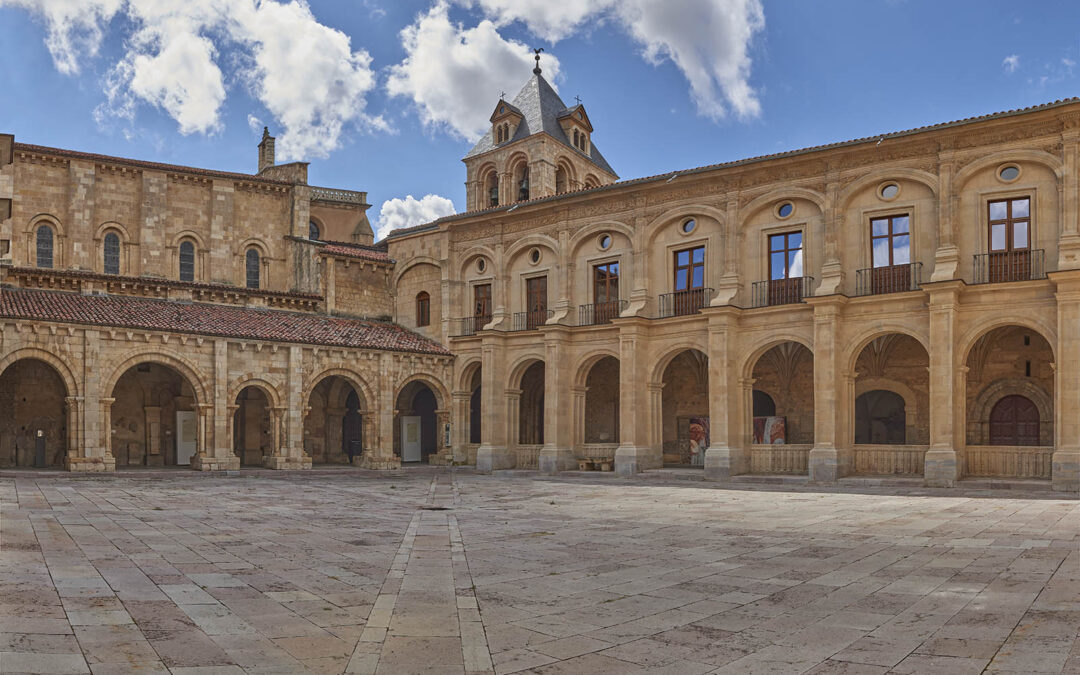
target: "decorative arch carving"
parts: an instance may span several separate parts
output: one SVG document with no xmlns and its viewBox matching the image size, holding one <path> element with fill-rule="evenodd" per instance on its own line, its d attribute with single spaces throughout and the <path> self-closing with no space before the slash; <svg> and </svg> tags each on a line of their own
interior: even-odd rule
<svg viewBox="0 0 1080 675">
<path fill-rule="evenodd" d="M 113 368 L 111 377 L 105 383 L 103 390 L 105 397 L 111 397 L 120 378 L 131 368 L 141 363 L 154 363 L 171 368 L 185 378 L 194 392 L 196 405 L 209 403 L 208 386 L 199 375 L 199 368 L 190 360 L 184 356 L 172 350 L 164 350 L 160 347 L 142 349 L 127 353 L 117 367 Z"/>
<path fill-rule="evenodd" d="M 939 184 L 938 177 L 926 171 L 905 167 L 876 169 L 865 175 L 860 177 L 840 191 L 837 206 L 840 211 L 846 210 L 851 201 L 869 187 L 873 187 L 886 180 L 906 180 L 921 184 L 930 189 L 936 197 L 939 191 Z"/>
<path fill-rule="evenodd" d="M 1026 328 L 1038 333 L 1048 343 L 1052 356 L 1056 362 L 1057 356 L 1055 350 L 1057 333 L 1055 329 L 1037 317 L 1011 315 L 1007 316 L 993 315 L 976 321 L 961 337 L 959 354 L 964 356 L 960 363 L 966 364 L 969 356 L 977 341 L 985 335 L 998 328 L 1010 326 L 1016 326 Z"/>
<path fill-rule="evenodd" d="M 848 367 L 846 372 L 850 374 L 855 371 L 856 365 L 865 348 L 877 339 L 891 335 L 909 337 L 916 341 L 928 355 L 929 351 L 927 345 L 930 339 L 923 332 L 913 329 L 909 326 L 898 324 L 876 324 L 859 332 L 849 341 L 852 346 L 847 355 L 846 361 Z"/>
<path fill-rule="evenodd" d="M 1018 378 L 1002 378 L 985 386 L 972 401 L 967 419 L 970 434 L 975 438 L 973 445 L 984 445 L 989 443 L 989 427 L 990 413 L 997 402 L 1010 395 L 1019 395 L 1025 397 L 1034 403 L 1039 412 L 1040 442 L 1044 445 L 1053 445 L 1054 413 L 1054 397 L 1030 380 Z"/>
<path fill-rule="evenodd" d="M 1026 162 L 1039 164 L 1051 170 L 1060 182 L 1064 174 L 1064 166 L 1060 159 L 1044 151 L 1032 149 L 1016 149 L 996 152 L 974 160 L 963 166 L 955 175 L 953 182 L 953 189 L 959 191 L 968 180 L 981 171 L 989 167 L 1010 161 L 1021 163 Z"/>
<path fill-rule="evenodd" d="M 707 345 L 700 342 L 695 341 L 691 344 L 686 344 L 673 347 L 666 351 L 657 361 L 650 378 L 650 384 L 659 385 L 663 383 L 663 378 L 668 366 L 678 355 L 685 351 L 694 351 L 698 352 L 707 359 Z"/>
<path fill-rule="evenodd" d="M 792 342 L 800 344 L 813 354 L 813 337 L 792 333 L 777 335 L 768 335 L 757 340 L 749 346 L 741 362 L 742 366 L 743 379 L 752 379 L 753 371 L 761 357 L 773 347 L 786 342 Z"/>
<path fill-rule="evenodd" d="M 786 199 L 803 199 L 814 203 L 822 215 L 825 210 L 825 197 L 822 193 L 805 188 L 793 187 L 781 187 L 772 190 L 753 199 L 740 210 L 740 220 L 745 223 L 763 209 L 778 201 Z"/>
</svg>

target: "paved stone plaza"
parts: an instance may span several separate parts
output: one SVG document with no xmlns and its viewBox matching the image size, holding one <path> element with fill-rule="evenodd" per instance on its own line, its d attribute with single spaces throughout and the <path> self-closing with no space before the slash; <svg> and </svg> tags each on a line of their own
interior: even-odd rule
<svg viewBox="0 0 1080 675">
<path fill-rule="evenodd" d="M 1080 672 L 1080 503 L 1049 492 L 872 488 L 843 493 L 793 486 L 742 485 L 736 488 L 662 479 L 488 477 L 436 469 L 412 469 L 393 476 L 345 470 L 307 475 L 255 472 L 233 477 L 128 473 L 105 477 L 34 476 L 0 478 L 2 521 L 0 565 L 0 671 L 41 673 L 460 673 L 464 672 L 613 673 L 879 673 Z"/>
</svg>

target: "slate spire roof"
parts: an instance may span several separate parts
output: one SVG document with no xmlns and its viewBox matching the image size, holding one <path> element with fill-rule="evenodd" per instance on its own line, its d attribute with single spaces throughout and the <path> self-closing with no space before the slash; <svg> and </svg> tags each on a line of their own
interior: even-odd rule
<svg viewBox="0 0 1080 675">
<path fill-rule="evenodd" d="M 558 120 L 569 112 L 568 108 L 556 92 L 541 74 L 534 74 L 511 102 L 512 107 L 523 116 L 523 120 L 518 124 L 514 136 L 506 143 L 511 143 L 528 137 L 537 133 L 545 132 L 574 151 L 580 153 L 566 136 Z M 487 132 L 466 155 L 465 159 L 494 150 L 497 146 L 494 141 L 492 129 L 489 128 Z M 594 143 L 590 141 L 588 158 L 601 169 L 617 177 L 617 175 L 599 151 Z"/>
</svg>

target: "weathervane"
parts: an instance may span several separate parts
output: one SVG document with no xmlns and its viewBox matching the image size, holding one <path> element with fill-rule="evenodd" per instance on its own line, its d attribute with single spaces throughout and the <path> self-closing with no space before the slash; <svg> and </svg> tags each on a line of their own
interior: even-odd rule
<svg viewBox="0 0 1080 675">
<path fill-rule="evenodd" d="M 540 53 L 544 51 L 543 47 L 539 48 L 533 49 L 535 55 L 536 65 L 533 70 L 533 73 L 537 75 L 541 75 L 541 69 L 539 64 L 540 58 Z"/>
</svg>

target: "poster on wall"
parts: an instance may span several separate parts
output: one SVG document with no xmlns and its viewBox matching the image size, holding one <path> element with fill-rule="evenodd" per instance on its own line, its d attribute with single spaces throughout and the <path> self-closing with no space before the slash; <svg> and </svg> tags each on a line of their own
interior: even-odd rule
<svg viewBox="0 0 1080 675">
<path fill-rule="evenodd" d="M 770 416 L 768 417 L 753 417 L 753 444 L 759 445 L 764 444 L 786 444 L 786 417 Z"/>
<path fill-rule="evenodd" d="M 710 444 L 710 419 L 698 417 L 689 419 L 689 438 L 691 461 L 691 466 L 704 466 L 705 462 L 705 453 Z"/>
</svg>

